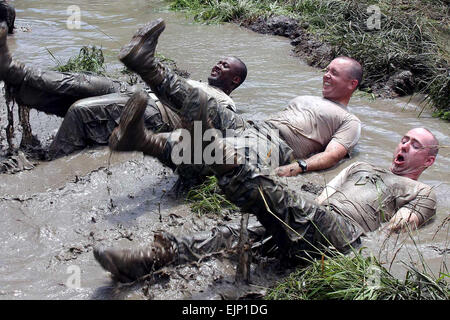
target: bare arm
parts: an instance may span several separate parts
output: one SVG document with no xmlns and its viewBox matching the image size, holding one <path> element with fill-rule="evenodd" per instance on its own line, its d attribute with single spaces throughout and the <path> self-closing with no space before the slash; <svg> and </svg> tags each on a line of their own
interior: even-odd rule
<svg viewBox="0 0 450 320">
<path fill-rule="evenodd" d="M 326 169 L 331 167 L 338 163 L 342 159 L 344 158 L 348 151 L 344 146 L 337 142 L 331 141 L 323 152 L 314 155 L 307 159 L 306 160 L 308 171 L 313 171 Z M 294 176 L 303 172 L 297 162 L 291 164 L 279 167 L 278 167 L 276 171 L 279 176 L 289 177 L 290 176 Z"/>
<path fill-rule="evenodd" d="M 391 233 L 405 231 L 409 230 L 413 230 L 419 227 L 420 223 L 420 219 L 417 214 L 413 211 L 407 208 L 400 208 L 390 220 L 388 225 L 387 230 Z"/>
</svg>

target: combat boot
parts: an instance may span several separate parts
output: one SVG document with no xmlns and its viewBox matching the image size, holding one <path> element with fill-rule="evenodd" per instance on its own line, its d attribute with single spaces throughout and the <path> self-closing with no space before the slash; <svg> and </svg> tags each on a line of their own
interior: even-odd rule
<svg viewBox="0 0 450 320">
<path fill-rule="evenodd" d="M 161 268 L 178 262 L 178 252 L 176 242 L 168 235 L 161 233 L 157 233 L 154 237 L 154 243 L 150 246 L 144 248 L 132 250 L 133 249 L 108 249 L 94 248 L 94 257 L 103 268 L 111 273 L 114 279 L 120 282 L 132 282 Z"/>
<path fill-rule="evenodd" d="M 163 66 L 155 59 L 155 52 L 159 36 L 165 28 L 165 23 L 163 19 L 157 19 L 143 26 L 134 34 L 130 43 L 124 46 L 119 53 L 119 59 L 127 67 L 141 76 L 141 77 L 152 89 L 160 84 L 164 78 L 163 74 L 164 70 Z"/>
<path fill-rule="evenodd" d="M 170 133 L 154 133 L 150 130 L 146 129 L 144 123 L 144 113 L 147 105 L 148 97 L 147 93 L 142 90 L 133 94 L 126 103 L 122 112 L 118 127 L 114 129 L 109 139 L 109 146 L 111 150 L 118 151 L 140 151 L 147 155 L 155 157 L 171 168 L 173 165 L 170 161 L 170 154 L 166 150 L 166 146 Z"/>
<path fill-rule="evenodd" d="M 7 76 L 12 59 L 7 44 L 7 38 L 8 28 L 6 22 L 1 22 L 0 25 L 0 80 L 4 80 Z"/>
<path fill-rule="evenodd" d="M 14 26 L 16 15 L 15 7 L 6 1 L 1 1 L 0 4 L 0 21 L 5 22 L 7 25 L 8 33 L 12 34 L 14 31 L 15 26 Z"/>
</svg>

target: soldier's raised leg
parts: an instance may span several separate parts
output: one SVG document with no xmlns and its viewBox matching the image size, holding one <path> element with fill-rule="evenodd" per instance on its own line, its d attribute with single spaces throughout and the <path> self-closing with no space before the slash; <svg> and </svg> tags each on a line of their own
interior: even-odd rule
<svg viewBox="0 0 450 320">
<path fill-rule="evenodd" d="M 105 77 L 78 73 L 69 73 L 43 70 L 31 66 L 27 66 L 20 62 L 12 58 L 7 45 L 7 28 L 6 23 L 0 23 L 0 80 L 4 81 L 9 90 L 18 104 L 34 108 L 41 111 L 63 117 L 71 105 L 76 101 L 83 98 L 103 95 L 120 91 L 125 84 Z"/>
</svg>

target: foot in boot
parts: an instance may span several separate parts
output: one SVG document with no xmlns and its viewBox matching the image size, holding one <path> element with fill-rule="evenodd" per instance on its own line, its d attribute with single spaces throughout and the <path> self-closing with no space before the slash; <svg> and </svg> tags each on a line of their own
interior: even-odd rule
<svg viewBox="0 0 450 320">
<path fill-rule="evenodd" d="M 120 282 L 131 282 L 136 280 L 174 262 L 176 257 L 175 243 L 165 235 L 160 233 L 155 235 L 153 245 L 148 247 L 136 250 L 125 249 L 121 250 L 117 249 L 108 249 L 94 248 L 94 255 L 95 258 L 103 268 L 111 273 L 114 279 Z"/>
<path fill-rule="evenodd" d="M 1 21 L 0 26 L 0 80 L 4 80 L 6 77 L 12 60 L 7 44 L 7 38 L 8 28 L 6 23 Z"/>
<path fill-rule="evenodd" d="M 143 117 L 148 100 L 148 94 L 144 91 L 139 91 L 134 93 L 127 102 L 121 115 L 119 125 L 112 133 L 109 139 L 109 146 L 112 150 L 121 151 L 138 151 L 138 148 L 145 138 L 144 116 Z"/>
<path fill-rule="evenodd" d="M 136 72 L 142 76 L 141 73 L 147 73 L 148 67 L 152 65 L 154 61 L 154 56 L 158 38 L 165 28 L 165 23 L 163 19 L 157 19 L 141 27 L 134 35 L 130 43 L 122 48 L 119 54 L 119 60 L 123 62 L 129 69 Z"/>
<path fill-rule="evenodd" d="M 16 16 L 15 8 L 11 4 L 6 1 L 1 1 L 0 4 L 0 21 L 7 23 L 8 33 L 12 34 L 14 29 L 14 24 Z"/>
</svg>

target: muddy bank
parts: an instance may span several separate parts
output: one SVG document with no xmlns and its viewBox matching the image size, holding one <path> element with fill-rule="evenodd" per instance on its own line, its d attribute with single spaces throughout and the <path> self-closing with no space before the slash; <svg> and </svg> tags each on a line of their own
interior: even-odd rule
<svg viewBox="0 0 450 320">
<path fill-rule="evenodd" d="M 255 32 L 285 37 L 290 39 L 290 42 L 293 47 L 293 53 L 312 66 L 323 69 L 337 56 L 337 48 L 330 45 L 322 41 L 316 36 L 308 31 L 310 25 L 306 22 L 285 16 L 272 16 L 268 17 L 259 17 L 255 19 L 245 19 L 241 21 L 237 20 L 234 22 Z M 409 70 L 398 70 L 392 75 L 386 75 L 386 78 L 380 81 L 363 80 L 361 87 L 362 90 L 368 90 L 380 97 L 385 98 L 395 98 L 401 96 L 412 94 L 416 89 L 416 85 L 413 73 Z"/>
<path fill-rule="evenodd" d="M 393 98 L 419 93 L 424 95 L 422 107 L 429 106 L 433 107 L 434 115 L 443 119 L 450 119 L 450 83 L 448 54 L 449 28 L 450 24 L 448 3 L 441 0 L 431 3 L 419 0 L 338 1 L 331 0 L 311 1 L 269 1 L 271 0 L 237 2 L 229 0 L 219 2 L 183 1 L 169 1 L 172 9 L 186 11 L 197 21 L 209 23 L 234 22 L 259 33 L 283 36 L 291 39 L 294 53 L 312 66 L 323 67 L 334 57 L 342 55 L 352 57 L 361 62 L 365 72 L 360 88 L 374 96 Z"/>
</svg>

